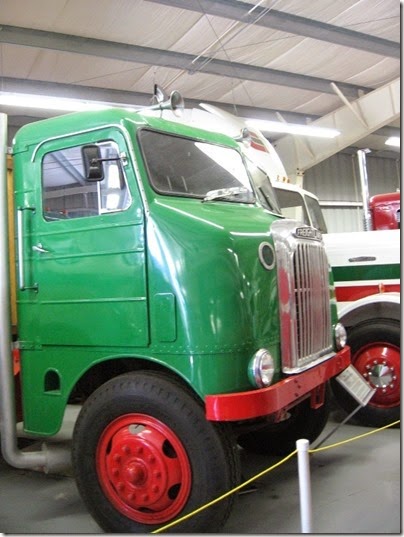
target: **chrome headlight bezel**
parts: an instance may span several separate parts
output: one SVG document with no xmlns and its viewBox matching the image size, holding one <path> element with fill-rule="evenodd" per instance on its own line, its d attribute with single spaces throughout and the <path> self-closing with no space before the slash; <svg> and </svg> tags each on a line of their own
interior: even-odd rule
<svg viewBox="0 0 404 537">
<path fill-rule="evenodd" d="M 340 350 L 346 346 L 347 342 L 347 333 L 345 327 L 341 324 L 343 323 L 337 323 L 335 326 L 334 330 L 334 334 L 335 342 L 337 349 Z"/>
<path fill-rule="evenodd" d="M 269 386 L 273 379 L 275 371 L 275 365 L 274 360 L 270 352 L 266 349 L 262 348 L 257 351 L 250 360 L 248 370 L 248 375 L 251 383 L 259 388 L 263 388 Z"/>
</svg>

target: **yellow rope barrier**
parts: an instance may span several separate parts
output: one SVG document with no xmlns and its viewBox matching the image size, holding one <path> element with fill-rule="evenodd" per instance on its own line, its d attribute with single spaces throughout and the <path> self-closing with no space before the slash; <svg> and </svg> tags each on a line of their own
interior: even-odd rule
<svg viewBox="0 0 404 537">
<path fill-rule="evenodd" d="M 357 436 L 350 439 L 347 439 L 337 443 L 322 447 L 317 448 L 315 449 L 309 450 L 309 453 L 314 453 L 322 451 L 336 447 L 371 435 L 386 429 L 394 426 L 400 423 L 400 419 L 396 421 L 383 427 L 367 432 Z"/>
<path fill-rule="evenodd" d="M 186 520 L 221 501 L 233 494 L 239 491 L 256 480 L 277 468 L 292 458 L 297 453 L 296 449 L 287 456 L 270 467 L 260 472 L 226 493 L 204 505 L 198 508 L 192 512 L 170 523 L 150 533 L 154 534 L 160 533 Z M 385 426 L 339 442 L 326 446 L 315 449 L 309 450 L 310 455 L 311 454 L 340 446 L 347 443 L 358 440 L 394 426 L 400 423 L 400 419 L 386 426 Z"/>
<path fill-rule="evenodd" d="M 246 486 L 267 473 L 280 466 L 285 462 L 294 456 L 298 452 L 295 450 L 283 459 L 277 463 L 249 479 L 221 496 L 202 506 L 190 513 L 152 532 L 153 533 L 159 533 L 177 524 L 186 520 L 219 502 Z"/>
</svg>

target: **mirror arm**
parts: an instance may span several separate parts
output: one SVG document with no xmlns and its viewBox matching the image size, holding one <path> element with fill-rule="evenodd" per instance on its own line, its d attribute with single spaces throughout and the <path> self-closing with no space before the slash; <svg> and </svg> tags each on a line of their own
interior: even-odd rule
<svg viewBox="0 0 404 537">
<path fill-rule="evenodd" d="M 99 162 L 112 161 L 120 161 L 122 160 L 120 156 L 116 157 L 106 158 L 95 158 L 91 159 L 90 164 L 94 164 Z"/>
</svg>

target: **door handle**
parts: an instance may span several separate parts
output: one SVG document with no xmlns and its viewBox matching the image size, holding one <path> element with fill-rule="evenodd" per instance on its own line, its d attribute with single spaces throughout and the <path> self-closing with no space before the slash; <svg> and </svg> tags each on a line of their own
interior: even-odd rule
<svg viewBox="0 0 404 537">
<path fill-rule="evenodd" d="M 356 257 L 350 258 L 347 260 L 350 262 L 365 262 L 376 261 L 376 257 L 372 256 L 358 256 L 360 257 Z"/>
<path fill-rule="evenodd" d="M 49 250 L 45 249 L 42 244 L 43 243 L 39 243 L 36 245 L 32 246 L 32 250 L 41 253 L 49 253 Z"/>
</svg>

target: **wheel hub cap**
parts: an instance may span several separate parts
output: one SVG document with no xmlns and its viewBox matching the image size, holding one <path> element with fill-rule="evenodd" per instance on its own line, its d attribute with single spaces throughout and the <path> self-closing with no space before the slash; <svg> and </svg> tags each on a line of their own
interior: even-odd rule
<svg viewBox="0 0 404 537">
<path fill-rule="evenodd" d="M 387 408 L 397 406 L 400 400 L 400 350 L 396 346 L 386 342 L 376 342 L 361 348 L 353 357 L 353 363 L 357 369 L 363 376 L 376 390 L 369 404 L 380 407 Z"/>
<path fill-rule="evenodd" d="M 191 470 L 189 461 L 183 446 L 173 431 L 161 422 L 149 416 L 130 414 L 118 418 L 107 427 L 101 436 L 97 452 L 97 468 L 100 482 L 105 494 L 111 502 L 121 513 L 138 522 L 149 524 L 155 524 L 169 521 L 180 512 L 188 499 L 191 488 Z"/>
<path fill-rule="evenodd" d="M 392 369 L 385 362 L 383 363 L 374 365 L 373 367 L 370 367 L 369 372 L 367 376 L 370 383 L 377 388 L 388 388 L 386 387 L 394 388 L 394 379 L 396 378 Z"/>
<path fill-rule="evenodd" d="M 115 434 L 111 451 L 107 459 L 107 469 L 109 480 L 113 485 L 119 497 L 133 507 L 138 509 L 152 505 L 160 500 L 160 509 L 168 506 L 171 502 L 168 493 L 168 469 L 163 455 L 156 445 L 162 445 L 164 438 L 159 437 L 158 433 L 153 432 L 151 439 L 149 434 L 133 434 L 125 427 Z"/>
</svg>

